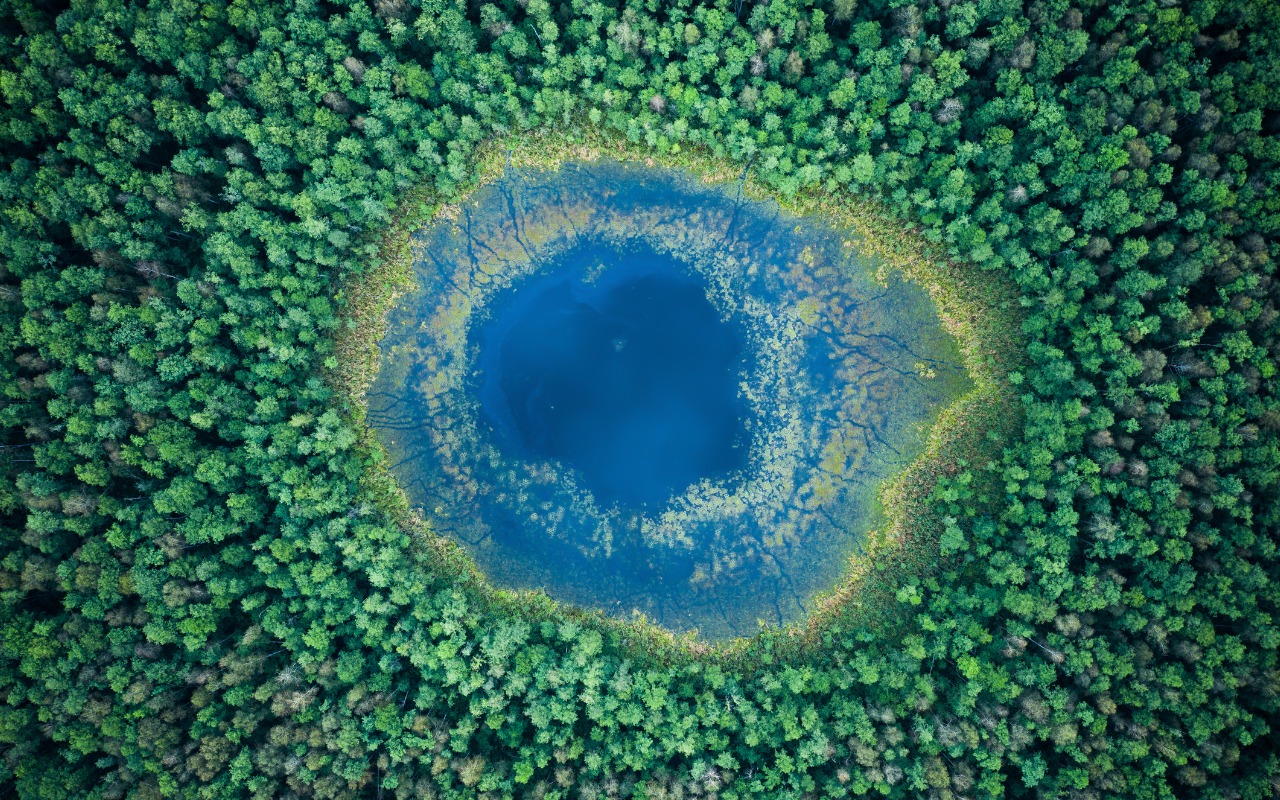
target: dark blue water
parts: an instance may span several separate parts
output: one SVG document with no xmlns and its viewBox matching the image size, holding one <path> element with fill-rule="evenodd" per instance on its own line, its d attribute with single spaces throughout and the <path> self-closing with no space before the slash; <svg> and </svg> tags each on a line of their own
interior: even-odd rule
<svg viewBox="0 0 1280 800">
<path fill-rule="evenodd" d="M 746 407 L 739 395 L 740 376 L 749 368 L 741 327 L 723 319 L 707 299 L 705 283 L 673 259 L 642 248 L 621 254 L 611 247 L 598 244 L 571 250 L 546 267 L 546 272 L 523 283 L 493 301 L 491 317 L 476 333 L 480 351 L 482 412 L 507 455 L 529 459 L 554 459 L 574 469 L 599 503 L 644 507 L 661 504 L 699 480 L 721 478 L 746 466 Z"/>
</svg>

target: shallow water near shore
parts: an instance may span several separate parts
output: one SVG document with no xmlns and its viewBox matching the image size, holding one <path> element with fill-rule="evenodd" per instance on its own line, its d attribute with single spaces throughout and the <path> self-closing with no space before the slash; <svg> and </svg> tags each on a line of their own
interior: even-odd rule
<svg viewBox="0 0 1280 800">
<path fill-rule="evenodd" d="M 940 410 L 971 388 L 955 342 L 942 330 L 927 292 L 861 255 L 854 241 L 820 220 L 789 215 L 772 202 L 745 199 L 734 185 L 710 187 L 678 172 L 628 163 L 594 162 L 547 170 L 510 170 L 415 235 L 415 287 L 389 312 L 378 374 L 368 394 L 369 417 L 406 492 L 440 534 L 457 540 L 498 587 L 542 590 L 555 599 L 627 617 L 639 612 L 666 628 L 721 640 L 796 621 L 813 608 L 816 595 L 836 587 L 878 516 L 877 489 L 918 455 Z"/>
</svg>

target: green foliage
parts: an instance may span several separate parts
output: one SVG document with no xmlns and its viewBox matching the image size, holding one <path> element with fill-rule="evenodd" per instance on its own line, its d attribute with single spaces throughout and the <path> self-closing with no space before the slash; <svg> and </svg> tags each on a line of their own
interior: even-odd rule
<svg viewBox="0 0 1280 800">
<path fill-rule="evenodd" d="M 0 516 L 0 780 L 21 797 L 845 797 L 1271 797 L 1280 779 L 1276 616 L 1280 467 L 1276 262 L 1280 228 L 1280 8 L 1273 2 L 845 2 L 494 2 L 72 2 L 0 6 L 0 392 Z M 809 188 L 876 197 L 945 253 L 1016 282 L 1026 311 L 1027 366 L 1014 376 L 1027 422 L 999 460 L 956 472 L 933 499 L 946 521 L 938 569 L 900 580 L 889 618 L 873 628 L 832 621 L 812 637 L 768 633 L 725 660 L 642 644 L 629 628 L 538 604 L 499 602 L 476 586 L 454 552 L 404 530 L 375 477 L 383 468 L 359 430 L 358 409 L 325 380 L 344 313 L 339 283 L 375 263 L 400 196 L 427 183 L 446 196 L 474 178 L 477 146 L 488 138 L 548 129 L 608 131 L 662 155 L 699 147 L 787 193 Z"/>
</svg>

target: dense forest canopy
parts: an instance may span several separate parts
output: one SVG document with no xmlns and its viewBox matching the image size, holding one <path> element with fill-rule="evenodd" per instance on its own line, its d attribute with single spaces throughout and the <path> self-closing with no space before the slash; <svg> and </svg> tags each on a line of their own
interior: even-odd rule
<svg viewBox="0 0 1280 800">
<path fill-rule="evenodd" d="M 1280 788 L 1278 566 L 1280 460 L 1276 260 L 1280 253 L 1280 6 L 1269 0 L 936 0 L 525 2 L 36 2 L 0 1 L 0 387 L 0 521 L 0 782 L 20 798 L 228 797 L 653 798 L 981 797 L 1269 798 Z M 726 658 L 700 654 L 569 609 L 493 600 L 455 553 L 403 521 L 355 405 L 333 380 L 352 281 L 375 269 L 411 191 L 446 199 L 469 184 L 486 141 L 553 133 L 567 139 L 614 136 L 663 159 L 696 149 L 747 168 L 781 194 L 826 193 L 835 203 L 876 202 L 968 270 L 1004 275 L 1021 293 L 1026 366 L 1012 374 L 1025 428 L 991 463 L 967 463 L 939 482 L 930 500 L 943 521 L 931 569 L 893 575 L 883 621 L 838 612 L 805 634 L 767 633 Z"/>
</svg>

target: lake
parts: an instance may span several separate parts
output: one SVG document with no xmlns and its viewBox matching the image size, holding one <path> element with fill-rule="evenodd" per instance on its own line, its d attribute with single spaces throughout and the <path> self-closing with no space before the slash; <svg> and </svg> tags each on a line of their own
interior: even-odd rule
<svg viewBox="0 0 1280 800">
<path fill-rule="evenodd" d="M 440 534 L 457 540 L 498 587 L 543 590 L 553 598 L 625 618 L 640 613 L 662 626 L 717 641 L 802 619 L 818 595 L 837 586 L 869 529 L 881 521 L 876 490 L 919 455 L 937 413 L 972 387 L 954 341 L 942 330 L 927 292 L 866 257 L 851 236 L 817 219 L 792 216 L 775 203 L 744 198 L 736 185 L 707 185 L 674 170 L 608 161 L 565 165 L 557 170 L 512 170 L 442 214 L 414 236 L 414 285 L 388 313 L 379 372 L 368 394 L 369 418 L 407 495 Z"/>
</svg>

